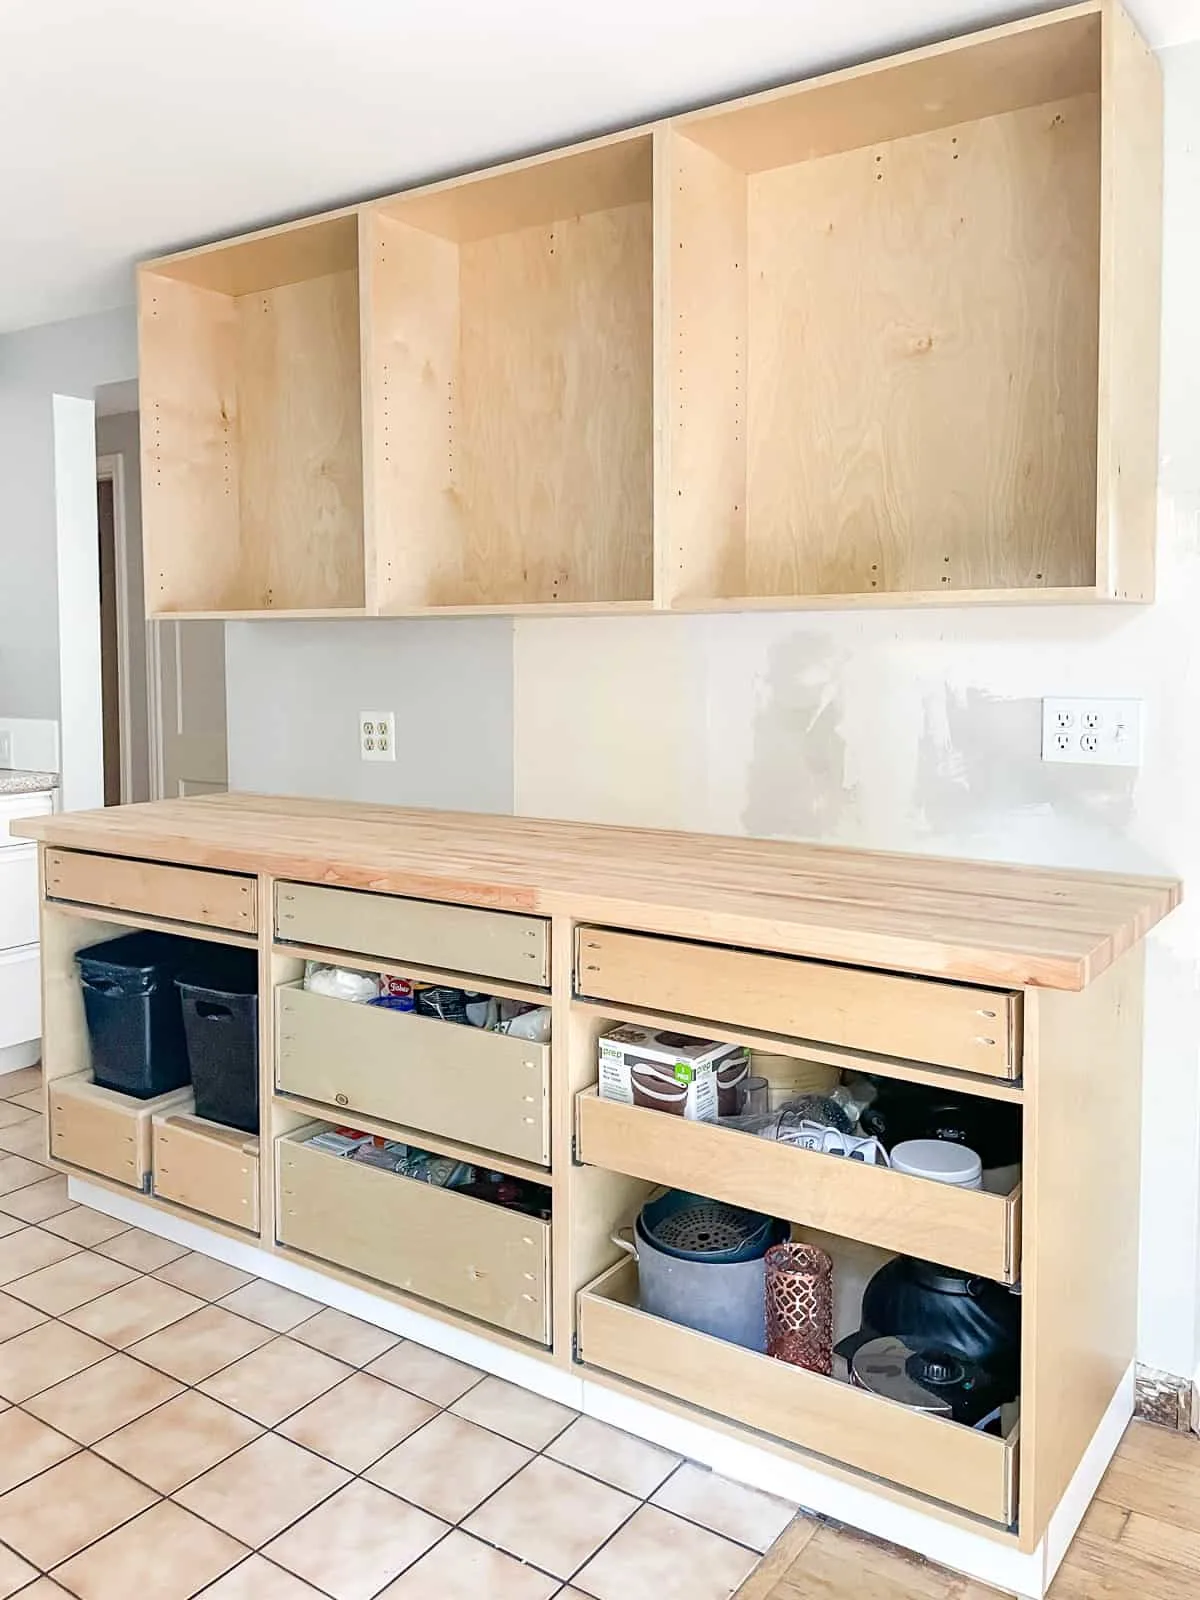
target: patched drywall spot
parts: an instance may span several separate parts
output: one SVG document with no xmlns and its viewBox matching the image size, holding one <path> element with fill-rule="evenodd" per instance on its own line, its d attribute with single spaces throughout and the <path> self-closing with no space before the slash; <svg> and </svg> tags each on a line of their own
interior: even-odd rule
<svg viewBox="0 0 1200 1600">
<path fill-rule="evenodd" d="M 1137 769 L 1044 763 L 1040 756 L 1042 705 L 1041 699 L 1007 699 L 972 687 L 961 691 L 944 687 L 927 698 L 917 768 L 916 805 L 931 833 L 954 835 L 994 828 L 999 817 L 1036 808 L 1050 810 L 1063 821 L 1084 822 L 1115 834 L 1126 828 L 1131 816 Z"/>
<path fill-rule="evenodd" d="M 769 652 L 765 674 L 758 687 L 743 825 L 749 836 L 821 839 L 838 835 L 854 818 L 857 807 L 856 788 L 846 781 L 846 747 L 842 732 L 842 657 L 823 638 L 798 633 L 779 641 Z"/>
</svg>

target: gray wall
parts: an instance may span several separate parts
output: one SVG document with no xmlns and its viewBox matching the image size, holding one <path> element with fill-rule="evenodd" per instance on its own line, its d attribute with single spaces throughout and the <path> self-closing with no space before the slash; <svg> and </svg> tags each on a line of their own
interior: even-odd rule
<svg viewBox="0 0 1200 1600">
<path fill-rule="evenodd" d="M 362 621 L 233 623 L 226 626 L 227 709 L 230 789 L 408 805 L 504 812 L 512 810 L 513 784 L 511 623 L 503 617 L 461 621 Z M 358 748 L 358 713 L 369 710 L 395 712 L 398 756 L 395 764 L 362 762 Z"/>
<path fill-rule="evenodd" d="M 56 393 L 90 399 L 99 385 L 136 376 L 136 319 L 131 308 L 0 336 L 0 528 L 0 709 L 5 715 L 58 719 L 59 685 L 53 419 L 52 396 Z"/>
</svg>

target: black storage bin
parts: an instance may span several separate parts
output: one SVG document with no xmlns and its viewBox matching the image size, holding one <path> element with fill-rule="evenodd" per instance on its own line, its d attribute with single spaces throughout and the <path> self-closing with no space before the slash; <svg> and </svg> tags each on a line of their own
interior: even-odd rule
<svg viewBox="0 0 1200 1600">
<path fill-rule="evenodd" d="M 223 951 L 219 963 L 208 962 L 180 975 L 178 980 L 197 1116 L 253 1134 L 259 1132 L 257 956 L 254 951 Z"/>
<path fill-rule="evenodd" d="M 195 959 L 195 942 L 165 934 L 140 931 L 82 949 L 75 954 L 81 981 L 96 1084 L 143 1100 L 188 1084 L 189 1072 L 180 1001 L 175 981 L 178 973 Z"/>
</svg>

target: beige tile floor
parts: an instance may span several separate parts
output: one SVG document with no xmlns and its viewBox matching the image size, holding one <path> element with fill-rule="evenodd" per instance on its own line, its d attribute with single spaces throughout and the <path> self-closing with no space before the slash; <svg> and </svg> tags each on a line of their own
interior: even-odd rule
<svg viewBox="0 0 1200 1600">
<path fill-rule="evenodd" d="M 552 1600 L 729 1600 L 794 1515 L 792 1506 L 725 1481 L 656 1447 L 303 1297 L 71 1203 L 63 1179 L 44 1168 L 36 1068 L 0 1078 L 0 1600 L 192 1600 Z"/>
</svg>

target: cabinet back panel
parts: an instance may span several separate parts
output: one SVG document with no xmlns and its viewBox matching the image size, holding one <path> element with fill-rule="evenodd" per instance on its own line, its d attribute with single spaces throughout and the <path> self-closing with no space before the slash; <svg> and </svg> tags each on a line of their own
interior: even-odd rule
<svg viewBox="0 0 1200 1600">
<path fill-rule="evenodd" d="M 257 603 L 273 610 L 363 605 L 363 510 L 358 279 L 356 268 L 241 297 L 237 303 L 239 347 L 242 543 L 260 592 Z"/>
<path fill-rule="evenodd" d="M 1099 100 L 1083 96 L 787 167 L 749 179 L 750 292 L 748 589 L 752 596 L 1084 585 L 1095 582 L 1096 395 L 1098 320 Z"/>
</svg>

